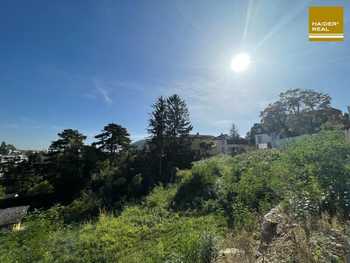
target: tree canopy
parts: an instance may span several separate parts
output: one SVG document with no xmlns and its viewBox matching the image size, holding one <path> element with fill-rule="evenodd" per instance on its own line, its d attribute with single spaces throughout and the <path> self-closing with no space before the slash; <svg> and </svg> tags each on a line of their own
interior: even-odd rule
<svg viewBox="0 0 350 263">
<path fill-rule="evenodd" d="M 3 141 L 2 143 L 1 141 L 0 148 L 0 154 L 5 155 L 9 154 L 10 151 L 12 151 L 16 150 L 15 146 L 11 144 L 5 144 L 7 143 Z"/>
<path fill-rule="evenodd" d="M 127 150 L 129 146 L 131 141 L 129 137 L 129 134 L 126 128 L 125 128 L 120 125 L 113 123 L 109 123 L 111 124 L 106 125 L 100 134 L 96 135 L 95 137 L 98 141 L 93 144 L 99 149 L 110 154 L 111 155 L 115 156 L 123 151 Z"/>
<path fill-rule="evenodd" d="M 70 129 L 66 129 L 59 133 L 58 134 L 59 139 L 53 142 L 52 143 L 49 148 L 49 151 L 54 152 L 59 152 L 63 153 L 67 151 L 80 151 L 82 148 L 84 144 L 84 140 L 86 139 L 86 136 L 82 134 L 77 130 Z"/>
<path fill-rule="evenodd" d="M 161 181 L 168 182 L 174 179 L 175 169 L 185 167 L 189 165 L 192 159 L 190 142 L 188 138 L 189 133 L 193 128 L 191 124 L 188 110 L 185 101 L 175 94 L 167 98 L 159 97 L 154 105 L 152 106 L 153 110 L 149 123 L 149 127 L 148 131 L 151 136 L 150 144 L 152 156 L 158 161 L 153 163 L 154 168 L 156 171 Z"/>
<path fill-rule="evenodd" d="M 324 125 L 332 123 L 332 125 L 340 124 L 344 124 L 344 117 L 341 111 L 331 107 L 331 97 L 327 94 L 311 90 L 297 89 L 292 89 L 280 94 L 279 99 L 275 102 L 268 105 L 260 114 L 262 127 L 265 132 L 270 133 L 276 133 L 284 137 L 315 133 L 321 130 Z"/>
</svg>

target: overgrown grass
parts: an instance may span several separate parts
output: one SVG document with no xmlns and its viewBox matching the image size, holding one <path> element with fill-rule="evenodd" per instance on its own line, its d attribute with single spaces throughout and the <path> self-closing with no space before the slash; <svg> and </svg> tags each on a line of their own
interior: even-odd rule
<svg viewBox="0 0 350 263">
<path fill-rule="evenodd" d="M 64 226 L 54 208 L 44 213 L 33 215 L 26 223 L 26 230 L 0 236 L 0 262 L 136 262 L 209 262 L 216 255 L 219 243 L 226 231 L 225 219 L 217 215 L 197 216 L 186 217 L 167 210 L 174 189 L 166 189 L 159 186 L 145 201 L 143 205 L 126 207 L 118 217 L 111 214 L 101 213 L 97 221 L 74 226 Z"/>
</svg>

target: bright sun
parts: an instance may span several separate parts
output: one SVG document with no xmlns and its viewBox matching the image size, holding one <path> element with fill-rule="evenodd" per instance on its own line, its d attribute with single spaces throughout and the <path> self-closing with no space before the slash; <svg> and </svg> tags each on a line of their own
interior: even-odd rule
<svg viewBox="0 0 350 263">
<path fill-rule="evenodd" d="M 232 60 L 231 65 L 231 69 L 236 72 L 239 73 L 247 70 L 251 62 L 250 56 L 246 53 L 238 53 Z"/>
</svg>

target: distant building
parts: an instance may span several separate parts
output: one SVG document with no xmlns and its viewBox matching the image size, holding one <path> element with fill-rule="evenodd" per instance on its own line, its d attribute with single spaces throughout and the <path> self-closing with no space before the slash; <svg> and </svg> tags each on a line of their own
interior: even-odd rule
<svg viewBox="0 0 350 263">
<path fill-rule="evenodd" d="M 1 155 L 0 153 L 0 177 L 2 177 L 4 173 L 7 169 L 8 165 L 12 163 L 16 165 L 24 161 L 28 161 L 28 156 L 23 153 L 20 151 L 14 150 L 16 151 L 10 151 L 10 153 L 5 155 Z"/>
<path fill-rule="evenodd" d="M 280 140 L 280 135 L 278 134 L 274 134 L 270 135 L 266 133 L 261 133 L 263 134 L 259 134 L 255 135 L 255 140 L 257 148 L 259 149 L 276 148 L 277 144 L 277 141 Z"/>
<path fill-rule="evenodd" d="M 12 150 L 14 151 L 10 151 L 8 154 L 4 155 L 1 155 L 0 153 L 0 164 L 8 163 L 10 162 L 19 163 L 25 161 L 29 160 L 28 159 L 27 155 L 23 153 L 22 152 L 17 150 Z"/>
<path fill-rule="evenodd" d="M 220 134 L 219 136 L 209 135 L 205 135 L 197 133 L 195 134 L 191 134 L 187 137 L 190 140 L 191 146 L 194 156 L 194 160 L 198 160 L 220 154 L 232 155 L 246 151 L 250 147 L 245 139 L 240 138 L 239 142 L 234 142 L 229 135 L 225 134 Z M 144 139 L 133 143 L 133 145 L 139 150 L 148 150 L 149 139 Z"/>
<path fill-rule="evenodd" d="M 228 154 L 232 152 L 232 149 L 233 145 L 229 142 L 230 138 L 227 134 L 221 134 L 215 138 L 216 147 L 217 151 L 217 153 L 222 154 Z"/>
<path fill-rule="evenodd" d="M 233 155 L 236 154 L 243 152 L 247 150 L 249 146 L 248 145 L 244 139 L 240 139 L 242 140 L 238 142 L 233 141 L 231 137 L 229 135 L 225 134 L 221 134 L 215 138 L 215 142 L 217 154 Z"/>
<path fill-rule="evenodd" d="M 228 155 L 232 155 L 246 151 L 249 147 L 245 139 L 241 139 L 238 143 L 234 142 L 229 135 L 225 134 L 220 134 L 219 136 L 207 135 L 202 135 L 198 133 L 190 136 L 192 148 L 194 152 L 194 159 L 196 160 L 220 154 Z"/>
<path fill-rule="evenodd" d="M 308 134 L 307 134 L 291 137 L 282 138 L 277 134 L 271 135 L 264 133 L 263 134 L 259 134 L 255 135 L 256 147 L 256 148 L 260 149 L 277 148 L 282 148 L 289 144 L 290 143 L 297 141 L 308 135 Z M 309 134 L 309 135 L 313 135 L 311 134 Z"/>
</svg>

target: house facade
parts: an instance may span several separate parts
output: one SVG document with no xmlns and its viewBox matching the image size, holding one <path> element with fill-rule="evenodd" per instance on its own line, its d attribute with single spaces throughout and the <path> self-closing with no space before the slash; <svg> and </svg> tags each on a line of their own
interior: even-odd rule
<svg viewBox="0 0 350 263">
<path fill-rule="evenodd" d="M 233 141 L 231 137 L 229 135 L 225 134 L 220 134 L 222 135 L 216 136 L 214 141 L 216 146 L 216 154 L 233 155 L 240 153 L 245 152 L 249 147 L 247 143 L 246 142 L 245 144 L 243 139 L 241 139 L 242 142 L 237 143 Z"/>
<path fill-rule="evenodd" d="M 272 134 L 263 133 L 255 135 L 255 139 L 256 147 L 259 149 L 265 149 L 272 148 L 276 148 L 278 143 L 278 140 L 280 140 L 280 135 L 278 134 Z"/>
</svg>

